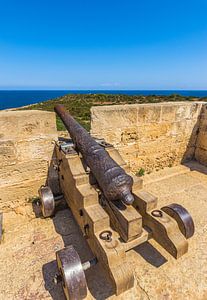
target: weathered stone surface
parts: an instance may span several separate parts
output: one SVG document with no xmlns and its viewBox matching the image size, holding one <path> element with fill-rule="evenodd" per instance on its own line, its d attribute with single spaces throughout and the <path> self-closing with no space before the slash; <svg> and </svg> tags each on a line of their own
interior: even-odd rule
<svg viewBox="0 0 207 300">
<path fill-rule="evenodd" d="M 27 204 L 29 198 L 37 196 L 37 192 L 40 185 L 45 183 L 47 177 L 48 169 L 53 153 L 54 146 L 53 141 L 57 139 L 56 121 L 54 113 L 39 111 L 1 111 L 0 114 L 0 194 L 0 210 L 7 210 L 17 208 L 18 206 Z"/>
<path fill-rule="evenodd" d="M 158 205 L 162 206 L 174 202 L 184 205 L 193 216 L 196 228 L 195 234 L 189 241 L 189 252 L 177 260 L 172 257 L 160 246 L 153 239 L 127 252 L 127 258 L 133 267 L 136 280 L 136 284 L 134 288 L 116 297 L 113 293 L 112 285 L 102 266 L 99 264 L 85 272 L 88 286 L 88 294 L 87 299 L 152 300 L 164 300 L 168 299 L 183 300 L 207 300 L 207 255 L 206 251 L 207 243 L 207 232 L 206 217 L 207 203 L 206 199 L 207 189 L 207 168 L 192 163 L 189 168 L 182 166 L 170 168 L 144 176 L 144 189 L 158 196 Z M 35 218 L 34 214 L 30 214 L 31 204 L 23 209 L 18 207 L 12 212 L 4 213 L 4 233 L 3 242 L 0 247 L 1 254 L 0 267 L 0 299 L 15 300 L 39 299 L 43 300 L 50 299 L 65 300 L 61 285 L 54 286 L 52 279 L 57 271 L 54 252 L 72 243 L 77 250 L 83 262 L 91 258 L 92 254 L 75 221 L 69 209 L 57 212 L 54 218 L 48 219 Z M 26 211 L 30 207 L 29 213 Z"/>
<path fill-rule="evenodd" d="M 17 150 L 15 146 L 15 141 L 11 140 L 7 140 L 1 141 L 0 139 L 0 168 L 3 168 L 4 166 L 13 165 L 17 162 Z"/>
<path fill-rule="evenodd" d="M 93 126 L 91 127 L 96 128 L 98 125 L 100 130 L 107 128 L 115 130 L 114 129 L 114 124 L 116 124 L 117 128 L 124 128 L 132 125 L 132 126 L 137 124 L 137 106 L 135 105 L 113 105 L 113 118 L 112 118 L 110 106 L 105 106 L 105 111 L 101 106 L 97 106 L 96 108 L 97 109 L 93 111 L 93 117 L 91 121 Z M 100 116 L 102 120 L 101 124 L 100 122 Z"/>
<path fill-rule="evenodd" d="M 161 116 L 161 106 L 156 105 L 154 106 L 151 104 L 145 104 L 137 106 L 138 112 L 138 123 L 143 123 L 141 124 L 148 123 L 156 123 L 160 122 Z"/>
<path fill-rule="evenodd" d="M 23 111 L 0 111 L 0 139 L 14 138 L 19 139 L 17 138 L 22 137 L 25 139 L 32 136 L 39 136 L 42 134 L 53 134 L 56 130 L 55 114 L 50 112 L 43 111 L 29 110 Z"/>
<path fill-rule="evenodd" d="M 207 104 L 203 104 L 199 126 L 197 139 L 196 142 L 195 157 L 200 163 L 205 165 L 206 167 L 207 165 Z"/>
<path fill-rule="evenodd" d="M 179 164 L 194 157 L 198 131 L 200 124 L 200 116 L 203 103 L 184 102 L 172 103 L 168 103 L 145 104 L 112 106 L 92 107 L 91 112 L 91 133 L 96 136 L 102 137 L 119 149 L 120 152 L 131 168 L 135 173 L 141 168 L 148 172 L 165 167 Z M 137 111 L 137 119 L 134 112 Z M 206 118 L 206 128 L 207 126 L 207 116 Z"/>
<path fill-rule="evenodd" d="M 41 178 L 32 180 L 27 180 L 11 185 L 1 186 L 0 189 L 0 211 L 4 211 L 3 212 L 12 210 L 20 206 L 24 206 L 31 202 L 37 195 L 38 197 L 38 190 L 41 185 L 45 184 L 46 180 L 46 175 L 44 174 Z"/>
</svg>

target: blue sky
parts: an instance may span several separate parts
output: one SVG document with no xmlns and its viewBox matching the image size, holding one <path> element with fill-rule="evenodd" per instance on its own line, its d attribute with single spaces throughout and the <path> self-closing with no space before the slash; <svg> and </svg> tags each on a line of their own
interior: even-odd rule
<svg viewBox="0 0 207 300">
<path fill-rule="evenodd" d="M 0 89 L 207 89 L 207 0 L 164 0 L 133 1 L 111 0 L 100 1 L 90 0 L 61 0 L 57 1 L 39 0 L 34 1 L 2 0 L 0 4 Z"/>
</svg>

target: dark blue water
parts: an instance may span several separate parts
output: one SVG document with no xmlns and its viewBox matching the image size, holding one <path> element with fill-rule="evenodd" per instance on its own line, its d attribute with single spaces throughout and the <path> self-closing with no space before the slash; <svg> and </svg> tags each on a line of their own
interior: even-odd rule
<svg viewBox="0 0 207 300">
<path fill-rule="evenodd" d="M 71 91 L 63 90 L 28 90 L 8 91 L 0 90 L 0 110 L 9 108 L 13 108 L 36 103 L 55 98 L 68 94 L 87 94 L 94 93 L 101 94 L 99 93 L 112 94 L 116 94 L 137 95 L 164 95 L 179 94 L 185 96 L 203 97 L 207 97 L 207 90 L 75 90 Z"/>
</svg>

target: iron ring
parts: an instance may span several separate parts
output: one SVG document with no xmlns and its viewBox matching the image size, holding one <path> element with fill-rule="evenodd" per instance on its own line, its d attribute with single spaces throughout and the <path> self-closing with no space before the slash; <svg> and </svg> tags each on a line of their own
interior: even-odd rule
<svg viewBox="0 0 207 300">
<path fill-rule="evenodd" d="M 151 212 L 152 216 L 157 217 L 162 217 L 163 215 L 162 211 L 160 210 L 154 210 Z"/>
<path fill-rule="evenodd" d="M 111 242 L 112 240 L 112 232 L 108 230 L 104 230 L 106 231 L 101 232 L 99 236 L 100 238 L 100 239 L 104 240 L 108 242 Z"/>
</svg>

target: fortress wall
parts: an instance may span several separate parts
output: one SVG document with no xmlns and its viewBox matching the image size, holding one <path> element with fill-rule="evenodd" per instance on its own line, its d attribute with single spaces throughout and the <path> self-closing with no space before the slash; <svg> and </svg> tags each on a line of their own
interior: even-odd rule
<svg viewBox="0 0 207 300">
<path fill-rule="evenodd" d="M 195 153 L 196 144 L 200 115 L 203 103 L 199 102 L 166 102 L 168 103 L 145 104 L 104 106 L 98 107 L 92 107 L 91 112 L 91 132 L 93 136 L 105 138 L 107 142 L 112 143 L 121 153 L 123 157 L 128 163 L 134 172 L 139 171 L 141 167 L 147 172 L 154 170 L 179 164 L 185 160 L 189 160 L 193 158 Z"/>
<path fill-rule="evenodd" d="M 54 146 L 52 142 L 53 140 L 57 139 L 57 135 L 55 113 L 30 110 L 25 111 L 1 111 L 0 114 L 0 211 L 4 211 L 15 208 L 30 201 L 32 197 L 36 196 L 40 185 L 44 184 L 47 176 L 48 166 L 52 157 Z"/>
<path fill-rule="evenodd" d="M 205 166 L 207 166 L 207 104 L 203 104 L 203 105 L 200 117 L 200 123 L 198 136 L 196 146 L 195 155 L 195 159 Z"/>
<path fill-rule="evenodd" d="M 134 172 L 139 171 L 141 167 L 147 172 L 165 167 L 176 165 L 185 160 L 195 158 L 201 163 L 207 165 L 207 104 L 199 102 L 190 102 L 170 103 L 105 106 L 95 107 L 91 108 L 91 133 L 97 137 L 102 137 L 119 149 L 123 157 L 129 164 Z M 52 158 L 54 146 L 53 141 L 57 139 L 56 121 L 54 113 L 41 111 L 0 111 L 0 211 L 15 210 L 32 200 L 31 198 L 37 196 L 37 191 L 40 186 L 45 183 L 48 171 L 48 167 Z"/>
</svg>

